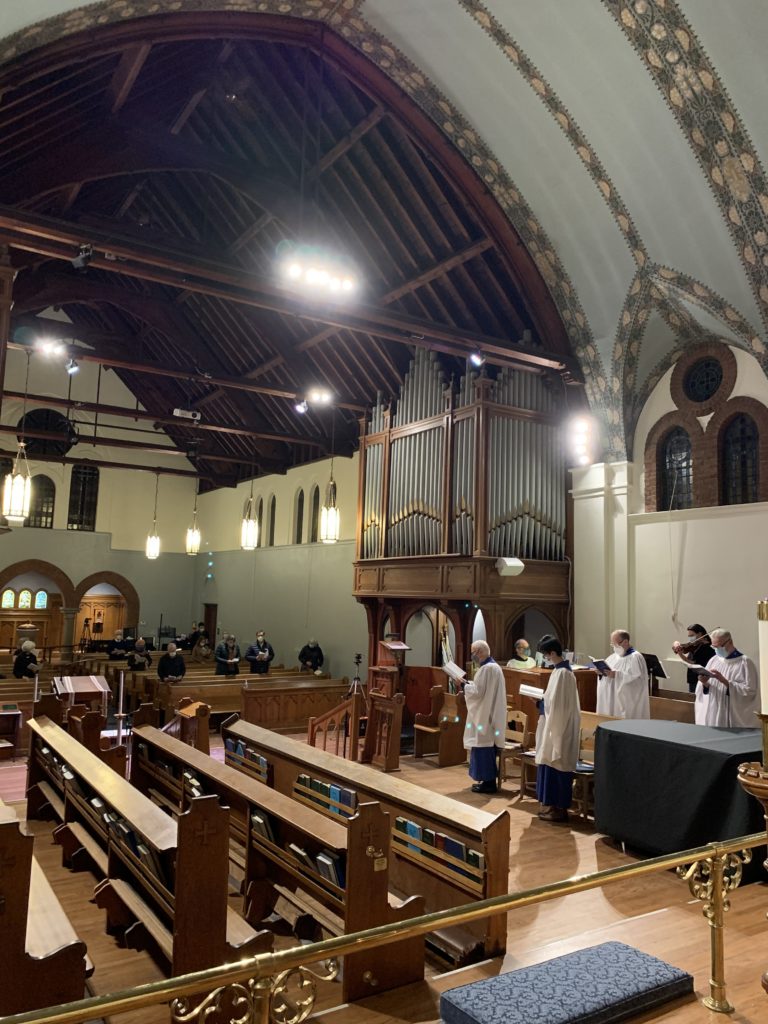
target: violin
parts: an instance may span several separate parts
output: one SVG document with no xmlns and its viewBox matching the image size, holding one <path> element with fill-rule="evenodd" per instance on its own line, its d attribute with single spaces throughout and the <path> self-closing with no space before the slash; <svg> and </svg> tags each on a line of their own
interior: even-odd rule
<svg viewBox="0 0 768 1024">
<path fill-rule="evenodd" d="M 702 636 L 691 640 L 685 643 L 674 642 L 673 651 L 678 654 L 690 655 L 703 646 L 712 644 L 709 634 L 705 634 Z"/>
</svg>

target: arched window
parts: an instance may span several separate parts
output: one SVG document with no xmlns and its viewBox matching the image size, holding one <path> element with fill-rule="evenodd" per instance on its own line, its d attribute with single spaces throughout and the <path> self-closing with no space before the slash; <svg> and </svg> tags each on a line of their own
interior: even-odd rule
<svg viewBox="0 0 768 1024">
<path fill-rule="evenodd" d="M 722 434 L 720 467 L 722 504 L 738 504 L 758 501 L 758 488 L 759 476 L 758 461 L 759 437 L 756 423 L 750 416 L 740 413 L 731 419 L 725 427 Z"/>
<path fill-rule="evenodd" d="M 11 609 L 15 607 L 16 595 L 14 590 L 9 588 L 3 591 L 2 598 L 0 604 L 3 609 Z"/>
<path fill-rule="evenodd" d="M 269 527 L 268 546 L 274 546 L 275 540 L 276 508 L 276 498 L 273 494 L 270 501 L 269 514 Z"/>
<path fill-rule="evenodd" d="M 263 523 L 263 499 L 259 498 L 257 506 L 257 511 L 256 516 L 257 524 L 258 546 L 264 546 Z"/>
<path fill-rule="evenodd" d="M 311 543 L 316 543 L 318 540 L 320 511 L 320 501 L 319 488 L 316 484 L 312 489 L 311 496 L 310 519 L 310 535 L 309 539 Z"/>
<path fill-rule="evenodd" d="M 296 499 L 295 508 L 294 543 L 299 544 L 303 543 L 304 496 L 303 489 L 299 489 Z"/>
<path fill-rule="evenodd" d="M 35 610 L 43 610 L 47 609 L 48 601 L 48 593 L 44 590 L 38 590 L 35 595 L 34 606 Z"/>
<path fill-rule="evenodd" d="M 658 474 L 659 488 L 659 496 L 658 511 L 666 511 L 672 509 L 687 509 L 693 506 L 693 476 L 691 442 L 688 433 L 681 427 L 675 427 L 664 438 L 659 448 Z"/>
<path fill-rule="evenodd" d="M 99 483 L 99 471 L 97 467 L 82 465 L 76 465 L 72 471 L 70 488 L 67 529 L 83 531 L 95 531 Z"/>
<path fill-rule="evenodd" d="M 44 475 L 36 475 L 32 481 L 32 495 L 30 507 L 30 512 L 26 526 L 33 527 L 51 529 L 53 524 L 55 497 L 55 486 L 52 480 Z"/>
<path fill-rule="evenodd" d="M 28 589 L 24 589 L 19 592 L 18 609 L 31 609 L 32 605 L 32 592 Z"/>
</svg>

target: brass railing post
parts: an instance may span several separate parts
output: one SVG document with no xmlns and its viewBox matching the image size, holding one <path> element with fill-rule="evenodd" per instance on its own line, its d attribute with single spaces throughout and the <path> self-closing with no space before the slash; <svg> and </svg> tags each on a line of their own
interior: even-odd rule
<svg viewBox="0 0 768 1024">
<path fill-rule="evenodd" d="M 741 880 L 743 865 L 751 860 L 751 851 L 745 850 L 738 853 L 716 853 L 711 857 L 677 869 L 679 875 L 687 881 L 692 895 L 704 903 L 703 913 L 710 926 L 710 994 L 701 1001 L 707 1008 L 719 1013 L 731 1013 L 734 1008 L 728 1001 L 726 991 L 724 940 L 724 914 L 731 906 L 726 894 L 738 886 Z"/>
</svg>

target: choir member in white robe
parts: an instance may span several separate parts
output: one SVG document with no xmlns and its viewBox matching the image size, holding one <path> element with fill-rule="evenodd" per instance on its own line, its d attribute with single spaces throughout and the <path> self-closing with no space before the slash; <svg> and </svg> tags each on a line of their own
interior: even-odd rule
<svg viewBox="0 0 768 1024">
<path fill-rule="evenodd" d="M 647 666 L 644 657 L 631 646 L 629 633 L 622 630 L 612 632 L 610 640 L 614 652 L 605 660 L 610 669 L 598 679 L 597 704 L 597 713 L 618 718 L 631 719 L 650 719 L 650 707 Z"/>
<path fill-rule="evenodd" d="M 525 670 L 536 667 L 536 661 L 531 655 L 530 647 L 526 639 L 522 638 L 515 642 L 513 656 L 507 663 L 506 667 L 512 669 Z"/>
<path fill-rule="evenodd" d="M 473 792 L 492 793 L 497 792 L 497 747 L 503 747 L 507 720 L 506 686 L 502 669 L 492 658 L 488 644 L 484 641 L 475 641 L 471 647 L 472 661 L 480 666 L 476 672 L 474 679 L 465 683 L 463 688 L 467 711 L 464 746 L 469 752 L 469 775 L 476 782 L 471 787 Z"/>
<path fill-rule="evenodd" d="M 716 678 L 700 677 L 697 687 L 697 697 L 708 690 L 705 721 L 706 726 L 756 728 L 758 723 L 754 713 L 759 712 L 759 698 L 758 675 L 755 664 L 734 646 L 730 632 L 723 629 L 716 629 L 710 634 L 716 655 L 710 659 L 705 667 L 710 672 L 714 673 Z"/>
<path fill-rule="evenodd" d="M 562 822 L 568 820 L 568 809 L 571 805 L 574 773 L 578 762 L 580 743 L 580 706 L 576 679 L 568 662 L 563 659 L 561 642 L 551 636 L 546 636 L 539 642 L 538 650 L 553 667 L 540 708 L 541 712 L 537 728 L 535 758 L 537 766 L 537 796 L 540 802 L 539 819 L 546 821 Z"/>
</svg>

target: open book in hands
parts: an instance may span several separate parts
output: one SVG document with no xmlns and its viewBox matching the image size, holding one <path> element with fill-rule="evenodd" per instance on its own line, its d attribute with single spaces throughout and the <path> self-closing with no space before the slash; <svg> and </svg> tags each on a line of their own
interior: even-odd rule
<svg viewBox="0 0 768 1024">
<path fill-rule="evenodd" d="M 596 660 L 590 657 L 589 667 L 595 669 L 601 674 L 611 670 L 609 666 L 606 661 L 599 659 Z"/>
<path fill-rule="evenodd" d="M 449 677 L 457 682 L 462 682 L 466 677 L 466 672 L 462 669 L 453 661 L 448 661 L 443 664 L 442 669 Z"/>
<path fill-rule="evenodd" d="M 521 683 L 519 689 L 519 695 L 530 697 L 536 700 L 542 700 L 544 696 L 544 689 L 531 685 L 525 683 Z"/>
</svg>

